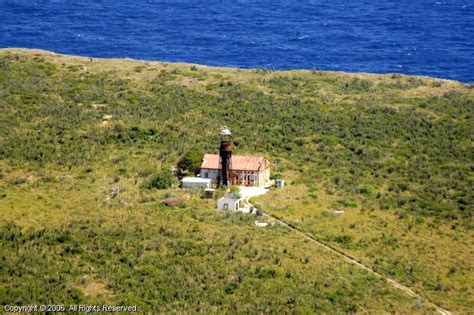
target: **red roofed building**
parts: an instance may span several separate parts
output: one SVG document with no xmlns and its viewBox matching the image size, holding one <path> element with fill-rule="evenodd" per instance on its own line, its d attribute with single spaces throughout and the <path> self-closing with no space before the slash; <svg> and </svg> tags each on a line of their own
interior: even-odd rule
<svg viewBox="0 0 474 315">
<path fill-rule="evenodd" d="M 265 185 L 270 180 L 270 162 L 265 157 L 257 156 L 241 156 L 235 155 L 231 157 L 231 165 L 229 171 L 228 185 L 258 186 L 260 187 Z M 217 154 L 205 154 L 203 160 L 201 167 L 201 173 L 200 171 L 201 178 L 210 178 L 215 186 L 217 186 L 220 169 L 220 156 Z"/>
<path fill-rule="evenodd" d="M 205 154 L 202 163 L 200 173 L 201 178 L 208 178 L 212 180 L 213 186 L 226 185 L 222 180 L 227 181 L 227 185 L 257 186 L 260 187 L 264 186 L 270 180 L 270 164 L 269 160 L 261 156 L 246 156 L 232 155 L 231 148 L 231 144 L 228 138 L 221 141 L 221 151 L 220 155 L 216 154 Z M 231 134 L 228 129 L 224 129 L 221 135 L 230 136 Z M 227 168 L 224 172 L 222 165 Z"/>
</svg>

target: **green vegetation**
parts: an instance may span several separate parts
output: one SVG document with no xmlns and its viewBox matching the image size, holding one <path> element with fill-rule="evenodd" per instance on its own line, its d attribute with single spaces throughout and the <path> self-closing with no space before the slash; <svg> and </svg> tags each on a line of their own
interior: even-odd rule
<svg viewBox="0 0 474 315">
<path fill-rule="evenodd" d="M 252 201 L 260 208 L 348 254 L 381 273 L 399 281 L 451 311 L 466 313 L 474 308 L 473 273 L 473 153 L 472 149 L 474 88 L 451 81 L 395 75 L 350 74 L 312 71 L 289 71 L 243 70 L 126 60 L 102 60 L 64 56 L 29 50 L 0 50 L 0 284 L 0 304 L 96 303 L 137 304 L 141 310 L 199 312 L 301 312 L 332 313 L 371 312 L 424 313 L 432 309 L 306 241 L 282 227 L 255 228 L 254 218 L 215 211 L 215 202 L 172 187 L 175 180 L 166 165 L 178 165 L 184 171 L 195 173 L 199 152 L 217 152 L 220 126 L 227 125 L 233 131 L 236 154 L 262 154 L 277 162 L 277 172 L 288 184 Z M 105 200 L 113 186 L 121 186 L 117 197 Z"/>
<path fill-rule="evenodd" d="M 192 149 L 184 154 L 180 159 L 177 164 L 177 166 L 180 170 L 182 172 L 187 172 L 193 175 L 198 174 L 202 162 L 203 156 L 204 155 L 201 151 L 196 149 Z"/>
<path fill-rule="evenodd" d="M 229 189 L 231 193 L 238 197 L 242 196 L 241 195 L 241 190 L 239 186 L 233 185 L 229 187 Z"/>
<path fill-rule="evenodd" d="M 176 181 L 176 180 L 174 176 L 170 167 L 165 167 L 163 170 L 150 176 L 148 180 L 147 180 L 142 184 L 142 188 L 149 189 L 167 189 L 171 188 Z"/>
</svg>

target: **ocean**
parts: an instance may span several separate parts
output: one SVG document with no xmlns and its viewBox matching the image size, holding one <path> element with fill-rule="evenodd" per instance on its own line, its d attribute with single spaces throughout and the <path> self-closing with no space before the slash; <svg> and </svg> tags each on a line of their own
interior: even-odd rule
<svg viewBox="0 0 474 315">
<path fill-rule="evenodd" d="M 258 1 L 140 0 L 0 0 L 0 47 L 38 48 L 66 54 L 110 58 L 131 58 L 149 60 L 189 62 L 209 65 L 247 68 L 290 69 L 312 69 L 357 72 L 417 74 L 474 83 L 474 0 L 387 0 L 277 1 Z"/>
</svg>

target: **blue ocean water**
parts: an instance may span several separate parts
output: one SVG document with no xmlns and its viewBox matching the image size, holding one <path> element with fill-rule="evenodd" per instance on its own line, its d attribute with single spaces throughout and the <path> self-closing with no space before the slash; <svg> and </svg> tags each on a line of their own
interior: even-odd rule
<svg viewBox="0 0 474 315">
<path fill-rule="evenodd" d="M 0 47 L 21 47 L 45 49 L 61 53 L 97 57 L 126 57 L 151 60 L 191 62 L 210 65 L 240 67 L 263 67 L 277 69 L 297 68 L 382 73 L 394 72 L 423 75 L 474 82 L 474 0 L 332 0 L 282 1 L 220 0 L 133 0 L 0 0 Z"/>
</svg>

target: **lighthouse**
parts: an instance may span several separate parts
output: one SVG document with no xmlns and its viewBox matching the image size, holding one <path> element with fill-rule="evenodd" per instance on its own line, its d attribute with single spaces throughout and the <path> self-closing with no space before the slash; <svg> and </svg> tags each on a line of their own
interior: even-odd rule
<svg viewBox="0 0 474 315">
<path fill-rule="evenodd" d="M 260 187 L 264 187 L 269 184 L 270 170 L 270 163 L 268 159 L 262 156 L 233 155 L 232 150 L 233 136 L 230 130 L 226 127 L 220 131 L 220 139 L 219 154 L 204 154 L 200 170 L 200 179 L 211 179 L 211 187 L 218 187 L 236 185 L 241 186 Z"/>
<path fill-rule="evenodd" d="M 219 186 L 228 186 L 229 182 L 231 166 L 232 156 L 232 134 L 230 130 L 226 127 L 224 127 L 220 134 L 221 139 L 220 143 L 219 156 Z"/>
</svg>

